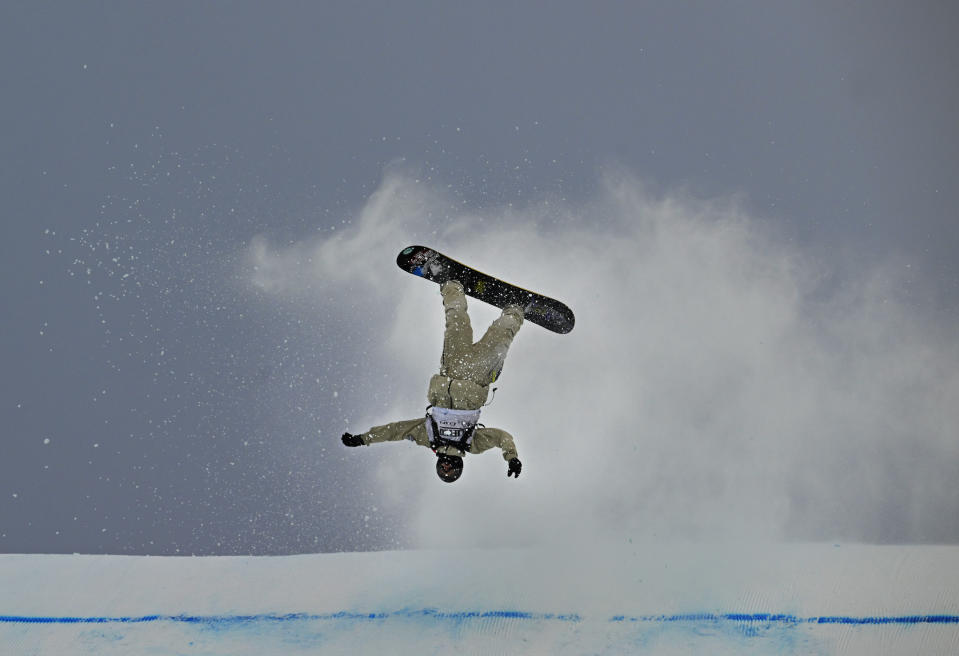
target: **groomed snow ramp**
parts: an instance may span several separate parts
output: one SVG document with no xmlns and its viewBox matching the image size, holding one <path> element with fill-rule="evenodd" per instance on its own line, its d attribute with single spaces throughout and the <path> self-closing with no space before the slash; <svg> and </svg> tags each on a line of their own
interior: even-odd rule
<svg viewBox="0 0 959 656">
<path fill-rule="evenodd" d="M 54 654 L 144 655 L 151 654 L 255 655 L 274 654 L 772 654 L 959 654 L 959 547 L 898 547 L 830 545 L 626 544 L 552 549 L 387 552 L 269 557 L 151 557 L 0 555 L 0 653 L 15 655 Z"/>
</svg>

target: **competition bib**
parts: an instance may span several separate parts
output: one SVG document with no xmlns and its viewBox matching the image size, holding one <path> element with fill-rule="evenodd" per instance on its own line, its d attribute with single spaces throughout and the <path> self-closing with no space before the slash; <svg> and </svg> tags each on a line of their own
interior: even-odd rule
<svg viewBox="0 0 959 656">
<path fill-rule="evenodd" d="M 432 407 L 427 410 L 426 421 L 426 427 L 431 447 L 436 448 L 440 446 L 452 446 L 462 451 L 469 451 L 480 415 L 480 410 L 459 410 L 436 407 Z"/>
</svg>

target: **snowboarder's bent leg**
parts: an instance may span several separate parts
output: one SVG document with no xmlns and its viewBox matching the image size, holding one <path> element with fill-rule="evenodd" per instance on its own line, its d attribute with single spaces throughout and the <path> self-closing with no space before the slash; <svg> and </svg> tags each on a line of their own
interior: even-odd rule
<svg viewBox="0 0 959 656">
<path fill-rule="evenodd" d="M 524 309 L 517 305 L 510 305 L 505 308 L 500 316 L 490 326 L 482 338 L 474 347 L 473 357 L 477 367 L 480 380 L 474 381 L 481 384 L 488 385 L 496 380 L 503 368 L 508 350 L 515 336 L 524 322 Z"/>
<path fill-rule="evenodd" d="M 452 369 L 458 369 L 472 346 L 473 336 L 471 324 L 467 309 L 467 303 L 463 285 L 456 281 L 450 281 L 442 284 L 441 291 L 445 312 L 445 321 L 446 325 L 441 363 L 441 371 L 445 373 Z"/>
<path fill-rule="evenodd" d="M 524 309 L 518 305 L 508 305 L 501 314 L 490 326 L 477 345 L 481 350 L 497 346 L 505 346 L 507 349 L 524 322 Z"/>
</svg>

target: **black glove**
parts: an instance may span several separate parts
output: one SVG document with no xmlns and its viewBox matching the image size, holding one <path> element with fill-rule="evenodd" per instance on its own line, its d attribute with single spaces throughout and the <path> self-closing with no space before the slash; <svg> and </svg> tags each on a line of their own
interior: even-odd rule
<svg viewBox="0 0 959 656">
<path fill-rule="evenodd" d="M 364 443 L 359 435 L 352 435 L 349 433 L 344 433 L 341 438 L 344 445 L 348 447 L 355 447 L 363 445 Z"/>
<path fill-rule="evenodd" d="M 518 458 L 514 457 L 508 461 L 508 477 L 515 475 L 516 478 L 518 478 L 520 474 L 522 467 L 522 463 Z"/>
</svg>

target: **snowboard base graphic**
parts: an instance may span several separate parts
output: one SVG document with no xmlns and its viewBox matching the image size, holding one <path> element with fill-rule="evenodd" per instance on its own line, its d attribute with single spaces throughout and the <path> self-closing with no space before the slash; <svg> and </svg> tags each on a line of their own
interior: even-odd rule
<svg viewBox="0 0 959 656">
<path fill-rule="evenodd" d="M 519 304 L 525 308 L 525 319 L 556 333 L 565 334 L 573 330 L 575 319 L 572 310 L 560 301 L 516 286 L 467 266 L 433 249 L 423 246 L 415 245 L 403 249 L 397 257 L 397 265 L 404 271 L 434 282 L 441 283 L 447 280 L 456 280 L 463 284 L 466 294 L 501 309 L 511 304 Z"/>
</svg>

